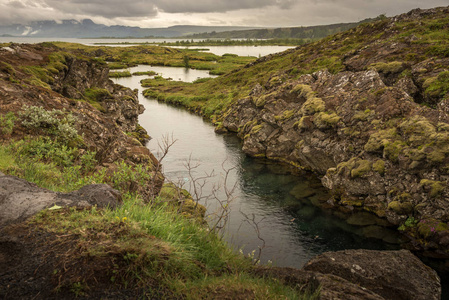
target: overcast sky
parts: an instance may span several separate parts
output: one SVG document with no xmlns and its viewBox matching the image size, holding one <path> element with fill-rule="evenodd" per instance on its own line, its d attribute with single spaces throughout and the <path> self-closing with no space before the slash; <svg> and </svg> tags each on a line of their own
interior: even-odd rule
<svg viewBox="0 0 449 300">
<path fill-rule="evenodd" d="M 315 25 L 357 21 L 382 14 L 391 16 L 406 12 L 414 8 L 428 8 L 449 5 L 449 0 L 0 0 L 0 24 L 22 24 L 36 20 L 91 19 L 95 22 L 108 25 L 123 25 L 145 27 L 166 27 L 174 25 L 217 25 L 276 27 L 285 27 Z"/>
</svg>

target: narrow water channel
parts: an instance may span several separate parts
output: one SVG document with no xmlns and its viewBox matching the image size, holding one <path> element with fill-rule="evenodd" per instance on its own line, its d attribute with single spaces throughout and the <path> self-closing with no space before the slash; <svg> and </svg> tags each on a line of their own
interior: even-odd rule
<svg viewBox="0 0 449 300">
<path fill-rule="evenodd" d="M 146 145 L 155 154 L 159 152 L 158 145 L 166 135 L 172 136 L 176 141 L 163 161 L 164 173 L 169 180 L 182 185 L 187 189 L 193 181 L 190 175 L 194 178 L 210 175 L 202 192 L 203 196 L 210 194 L 214 185 L 222 185 L 226 172 L 222 169 L 229 170 L 228 187 L 236 186 L 230 204 L 231 209 L 224 233 L 225 239 L 237 249 L 242 249 L 247 254 L 262 248 L 261 262 L 266 263 L 270 260 L 276 266 L 302 267 L 311 257 L 326 251 L 333 251 L 352 248 L 379 249 L 395 249 L 396 245 L 365 237 L 367 229 L 349 225 L 344 221 L 311 205 L 320 198 L 329 196 L 318 179 L 312 175 L 295 176 L 290 174 L 288 168 L 248 157 L 241 151 L 241 143 L 235 135 L 218 135 L 211 124 L 185 110 L 143 97 L 140 82 L 145 77 L 134 76 L 130 78 L 113 79 L 116 83 L 135 89 L 139 89 L 139 102 L 145 106 L 145 111 L 139 118 L 139 122 L 148 132 L 153 139 Z M 138 66 L 130 72 L 154 70 L 163 76 L 191 82 L 199 77 L 209 77 L 207 71 L 189 70 L 181 68 Z M 217 199 L 202 200 L 211 216 L 218 209 Z M 222 200 L 226 198 L 221 187 L 218 197 Z M 186 165 L 189 160 L 191 166 L 196 167 L 189 172 Z"/>
</svg>

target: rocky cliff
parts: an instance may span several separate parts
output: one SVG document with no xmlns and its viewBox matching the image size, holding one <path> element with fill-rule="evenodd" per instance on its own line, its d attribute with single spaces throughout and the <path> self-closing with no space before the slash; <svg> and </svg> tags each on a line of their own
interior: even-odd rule
<svg viewBox="0 0 449 300">
<path fill-rule="evenodd" d="M 429 10 L 414 10 L 406 14 L 358 27 L 343 34 L 336 35 L 319 42 L 258 60 L 230 77 L 257 69 L 270 71 L 270 77 L 253 85 L 247 97 L 240 98 L 223 114 L 219 129 L 235 132 L 243 139 L 243 150 L 250 155 L 282 161 L 315 172 L 322 177 L 322 182 L 332 193 L 332 199 L 321 203 L 322 207 L 334 209 L 349 215 L 359 211 L 368 211 L 387 221 L 390 226 L 397 226 L 408 239 L 407 248 L 420 250 L 433 257 L 449 258 L 449 188 L 449 56 L 447 41 L 449 7 Z M 284 68 L 272 71 L 276 63 Z"/>
<path fill-rule="evenodd" d="M 78 149 L 76 156 L 80 156 L 87 151 L 94 152 L 98 169 L 104 169 L 105 174 L 113 174 L 117 167 L 114 163 L 121 161 L 132 167 L 138 165 L 148 167 L 153 173 L 155 179 L 142 186 L 129 181 L 127 186 L 137 191 L 147 198 L 157 194 L 163 182 L 163 177 L 157 166 L 158 162 L 143 144 L 148 137 L 144 129 L 138 125 L 138 116 L 143 110 L 143 106 L 139 104 L 135 92 L 115 84 L 108 79 L 108 69 L 106 65 L 77 55 L 64 52 L 51 45 L 11 45 L 0 49 L 0 94 L 0 109 L 3 117 L 9 113 L 21 118 L 27 107 L 34 107 L 34 115 L 27 115 L 27 123 L 16 121 L 10 131 L 2 130 L 0 138 L 8 141 L 31 137 L 47 136 L 55 140 L 64 132 L 54 129 L 52 124 L 38 116 L 40 112 L 35 107 L 61 114 L 71 114 L 71 122 L 79 137 L 71 140 L 68 145 Z M 40 123 L 34 126 L 38 117 Z"/>
</svg>

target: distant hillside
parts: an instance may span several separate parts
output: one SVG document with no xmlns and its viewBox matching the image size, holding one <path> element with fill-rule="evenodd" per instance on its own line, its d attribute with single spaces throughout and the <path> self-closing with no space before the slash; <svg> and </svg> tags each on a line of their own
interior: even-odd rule
<svg viewBox="0 0 449 300">
<path fill-rule="evenodd" d="M 317 39 L 325 37 L 329 35 L 345 31 L 355 27 L 363 23 L 374 21 L 380 17 L 373 19 L 366 19 L 360 22 L 348 23 L 341 23 L 337 24 L 314 26 L 267 29 L 259 29 L 239 30 L 220 32 L 216 31 L 205 33 L 197 33 L 184 37 L 193 38 L 217 38 L 256 39 L 284 39 L 288 38 L 303 39 Z"/>
<path fill-rule="evenodd" d="M 94 38 L 103 37 L 122 38 L 133 37 L 137 38 L 152 37 L 176 37 L 206 32 L 214 32 L 233 31 L 254 29 L 256 27 L 220 26 L 185 26 L 181 25 L 164 28 L 145 28 L 125 26 L 108 26 L 101 24 L 95 24 L 91 19 L 86 19 L 81 21 L 71 20 L 65 20 L 61 22 L 57 22 L 52 20 L 46 21 L 39 21 L 33 22 L 27 25 L 15 24 L 12 25 L 0 26 L 0 36 L 40 37 L 49 37 Z"/>
</svg>

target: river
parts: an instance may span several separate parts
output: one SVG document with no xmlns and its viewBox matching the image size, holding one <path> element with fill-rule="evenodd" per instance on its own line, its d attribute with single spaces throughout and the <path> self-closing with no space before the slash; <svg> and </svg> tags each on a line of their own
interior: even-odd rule
<svg viewBox="0 0 449 300">
<path fill-rule="evenodd" d="M 236 187 L 230 203 L 230 213 L 224 231 L 224 238 L 237 249 L 241 249 L 247 254 L 255 250 L 256 258 L 261 247 L 261 263 L 271 261 L 277 266 L 301 267 L 312 257 L 323 252 L 352 248 L 383 249 L 397 247 L 377 240 L 364 237 L 362 229 L 348 224 L 344 221 L 315 207 L 310 203 L 322 197 L 330 197 L 316 176 L 310 175 L 294 176 L 289 173 L 289 168 L 246 156 L 242 151 L 239 139 L 233 134 L 221 135 L 214 133 L 214 127 L 200 117 L 180 108 L 142 97 L 140 82 L 143 76 L 134 76 L 129 78 L 114 79 L 115 82 L 133 89 L 139 89 L 139 102 L 145 106 L 145 111 L 139 118 L 139 122 L 148 132 L 152 138 L 147 145 L 152 152 L 157 154 L 159 150 L 158 145 L 166 135 L 171 136 L 176 140 L 163 162 L 164 172 L 168 180 L 183 185 L 187 190 L 195 178 L 213 174 L 202 189 L 203 195 L 211 194 L 214 185 L 223 185 L 223 180 L 228 169 L 228 188 Z M 208 71 L 192 70 L 181 68 L 138 66 L 129 70 L 132 72 L 154 70 L 163 76 L 190 82 L 200 77 L 209 77 Z M 217 199 L 201 200 L 208 207 L 208 212 L 212 217 L 217 211 Z M 218 194 L 221 200 L 227 199 L 222 188 Z M 189 172 L 185 167 L 190 158 L 190 165 L 196 167 Z"/>
</svg>

